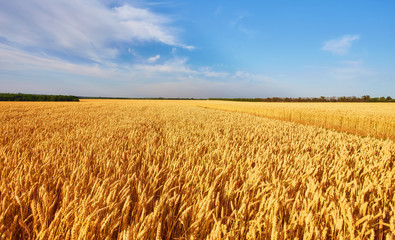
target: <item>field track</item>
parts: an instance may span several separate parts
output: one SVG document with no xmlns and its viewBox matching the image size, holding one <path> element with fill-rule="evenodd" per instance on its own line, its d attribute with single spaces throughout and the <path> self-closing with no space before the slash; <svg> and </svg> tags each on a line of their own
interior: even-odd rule
<svg viewBox="0 0 395 240">
<path fill-rule="evenodd" d="M 261 117 L 267 104 L 251 113 L 251 105 L 229 109 L 235 104 L 205 101 L 93 100 L 85 100 L 76 103 L 0 102 L 0 239 L 295 239 L 395 239 L 395 144 L 393 140 L 377 138 L 373 133 L 383 131 L 382 137 L 391 138 L 392 110 L 370 110 L 382 113 L 378 119 L 386 118 L 383 124 L 364 125 L 369 136 L 365 137 L 309 125 L 283 121 Z M 341 126 L 360 126 L 364 113 L 344 114 Z M 290 112 L 277 107 L 267 111 L 271 114 Z M 316 112 L 324 119 L 329 110 Z M 313 109 L 305 113 L 314 120 Z"/>
<path fill-rule="evenodd" d="M 220 101 L 194 101 L 193 103 L 198 106 L 230 111 L 247 113 L 258 116 L 268 118 L 288 121 L 317 126 L 344 132 L 355 134 L 362 136 L 370 136 L 379 138 L 395 140 L 395 103 L 301 103 L 288 103 L 242 102 Z"/>
</svg>

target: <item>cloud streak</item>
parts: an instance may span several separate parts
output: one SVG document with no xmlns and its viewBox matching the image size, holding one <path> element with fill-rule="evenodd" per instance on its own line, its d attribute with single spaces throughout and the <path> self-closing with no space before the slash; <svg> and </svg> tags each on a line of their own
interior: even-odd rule
<svg viewBox="0 0 395 240">
<path fill-rule="evenodd" d="M 329 72 L 329 76 L 333 77 L 333 79 L 340 81 L 366 81 L 370 78 L 374 77 L 375 73 L 371 70 L 366 67 L 362 61 L 342 61 L 340 65 L 340 66 L 335 67 L 331 68 Z"/>
<path fill-rule="evenodd" d="M 322 46 L 322 50 L 328 51 L 334 54 L 339 55 L 343 55 L 347 54 L 352 45 L 354 41 L 359 39 L 361 37 L 358 35 L 345 35 L 337 39 L 330 40 L 325 42 L 323 48 Z"/>
<path fill-rule="evenodd" d="M 187 46 L 178 39 L 177 30 L 171 26 L 172 20 L 167 17 L 154 13 L 147 9 L 138 8 L 127 4 L 110 8 L 105 5 L 102 1 L 96 0 L 81 1 L 77 0 L 22 0 L 20 1 L 1 1 L 0 6 L 0 35 L 8 44 L 32 51 L 45 53 L 75 60 L 76 59 L 98 62 L 116 58 L 119 54 L 118 44 L 127 43 L 132 44 L 144 42 L 157 42 L 167 45 L 180 47 L 192 50 L 193 46 Z"/>
<path fill-rule="evenodd" d="M 159 58 L 160 60 L 160 55 L 158 55 L 148 58 L 147 62 L 148 61 L 150 63 L 155 63 Z"/>
<path fill-rule="evenodd" d="M 161 63 L 143 63 L 131 65 L 126 64 L 114 64 L 110 61 L 97 64 L 75 64 L 62 59 L 51 56 L 34 54 L 0 43 L 0 86 L 19 92 L 38 92 L 52 94 L 71 94 L 87 96 L 149 97 L 243 97 L 247 96 L 258 97 L 282 92 L 273 81 L 262 75 L 239 71 L 233 72 L 221 72 L 215 71 L 208 67 L 193 68 L 187 64 L 188 59 L 175 57 Z"/>
</svg>

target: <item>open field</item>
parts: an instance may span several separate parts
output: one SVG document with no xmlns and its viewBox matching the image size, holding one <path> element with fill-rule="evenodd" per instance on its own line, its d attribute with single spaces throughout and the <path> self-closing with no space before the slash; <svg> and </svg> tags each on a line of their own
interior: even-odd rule
<svg viewBox="0 0 395 240">
<path fill-rule="evenodd" d="M 395 141 L 354 135 L 322 128 L 260 117 L 270 107 L 270 118 L 286 118 L 286 113 L 291 114 L 290 120 L 313 124 L 334 122 L 343 115 L 340 129 L 346 130 L 354 126 L 370 135 L 381 132 L 390 139 L 393 134 L 394 114 L 392 105 L 368 103 L 366 109 L 363 104 L 337 104 L 338 109 L 318 108 L 326 104 L 309 104 L 312 108 L 307 111 L 304 104 L 277 105 L 270 103 L 239 103 L 203 101 L 84 100 L 72 103 L 0 102 L 0 239 L 295 239 L 395 239 Z"/>
<path fill-rule="evenodd" d="M 231 111 L 247 113 L 268 118 L 283 120 L 318 126 L 365 136 L 371 136 L 381 138 L 387 138 L 395 140 L 395 103 L 263 103 L 215 101 L 201 101 L 195 103 L 199 106 Z"/>
</svg>

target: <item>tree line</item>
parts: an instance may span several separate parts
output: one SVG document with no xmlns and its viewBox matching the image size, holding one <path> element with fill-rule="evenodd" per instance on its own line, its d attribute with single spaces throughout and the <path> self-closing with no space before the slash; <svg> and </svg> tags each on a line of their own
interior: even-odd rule
<svg viewBox="0 0 395 240">
<path fill-rule="evenodd" d="M 0 101 L 79 101 L 79 98 L 75 96 L 57 95 L 45 95 L 33 94 L 29 94 L 15 93 L 17 94 L 11 93 L 0 93 Z"/>
<path fill-rule="evenodd" d="M 390 97 L 391 96 L 385 97 L 370 97 L 369 95 L 365 95 L 361 97 L 351 96 L 345 97 L 347 96 L 337 97 L 326 97 L 322 96 L 318 98 L 319 97 L 311 97 L 313 98 L 308 97 L 302 98 L 303 97 L 293 98 L 286 97 L 284 98 L 279 97 L 265 98 L 209 98 L 209 100 L 219 100 L 232 101 L 255 102 L 395 102 L 395 100 Z"/>
</svg>

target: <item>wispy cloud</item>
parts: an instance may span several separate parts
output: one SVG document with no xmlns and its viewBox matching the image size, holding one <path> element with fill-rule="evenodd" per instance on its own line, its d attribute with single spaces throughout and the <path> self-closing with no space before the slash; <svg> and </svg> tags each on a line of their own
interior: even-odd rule
<svg viewBox="0 0 395 240">
<path fill-rule="evenodd" d="M 257 35 L 258 31 L 249 27 L 248 26 L 246 23 L 248 19 L 250 16 L 249 12 L 245 11 L 243 13 L 239 14 L 236 18 L 231 20 L 230 23 L 230 27 L 236 30 L 249 37 L 253 37 Z"/>
<path fill-rule="evenodd" d="M 158 55 L 148 58 L 147 62 L 148 61 L 150 63 L 155 63 L 159 58 L 160 60 L 160 55 Z"/>
<path fill-rule="evenodd" d="M 337 39 L 330 40 L 325 42 L 323 48 L 322 46 L 322 50 L 328 51 L 334 54 L 339 55 L 343 55 L 347 54 L 352 45 L 354 41 L 359 39 L 361 37 L 358 35 L 345 35 Z"/>
<path fill-rule="evenodd" d="M 329 71 L 329 76 L 330 76 L 334 79 L 340 81 L 365 81 L 374 76 L 375 74 L 373 71 L 366 67 L 363 61 L 343 61 L 336 67 L 332 67 Z"/>
<path fill-rule="evenodd" d="M 219 16 L 221 13 L 223 9 L 222 5 L 219 5 L 213 13 L 215 16 Z"/>
<path fill-rule="evenodd" d="M 5 87 L 3 91 L 34 92 L 53 94 L 71 94 L 97 96 L 149 97 L 244 97 L 249 96 L 254 97 L 265 96 L 283 92 L 277 87 L 275 82 L 264 76 L 241 71 L 231 72 L 219 72 L 207 67 L 194 68 L 188 65 L 187 58 L 174 57 L 159 64 L 145 63 L 131 65 L 127 64 L 114 64 L 110 61 L 97 64 L 76 64 L 53 56 L 34 54 L 0 43 L 0 86 Z"/>
<path fill-rule="evenodd" d="M 217 71 L 209 67 L 189 65 L 188 58 L 179 55 L 186 51 L 195 48 L 181 41 L 172 18 L 153 12 L 149 9 L 135 6 L 132 2 L 123 1 L 119 4 L 109 4 L 102 0 L 89 0 L 85 1 L 73 0 L 22 0 L 18 1 L 0 1 L 0 85 L 3 91 L 34 92 L 104 96 L 144 97 L 149 96 L 180 97 L 223 97 L 261 95 L 273 88 L 263 81 L 263 77 L 245 72 L 229 71 Z M 140 51 L 139 46 L 149 46 L 145 43 L 164 45 L 174 50 L 167 57 L 164 50 L 147 56 L 144 50 Z"/>
<path fill-rule="evenodd" d="M 0 38 L 5 39 L 8 44 L 32 51 L 41 52 L 66 58 L 79 59 L 98 62 L 116 58 L 120 52 L 118 45 L 124 43 L 158 42 L 164 44 L 189 49 L 194 48 L 181 42 L 177 35 L 177 29 L 172 26 L 172 19 L 142 8 L 138 8 L 126 3 L 112 8 L 107 6 L 100 0 L 81 1 L 77 0 L 59 0 L 55 1 L 49 0 L 23 0 L 19 1 L 0 1 Z"/>
</svg>

